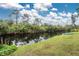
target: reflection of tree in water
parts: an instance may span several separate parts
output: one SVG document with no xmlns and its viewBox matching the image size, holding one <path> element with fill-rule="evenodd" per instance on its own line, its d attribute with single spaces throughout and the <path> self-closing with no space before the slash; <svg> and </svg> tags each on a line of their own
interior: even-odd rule
<svg viewBox="0 0 79 59">
<path fill-rule="evenodd" d="M 48 38 L 58 34 L 54 33 L 51 32 L 49 34 L 48 32 L 44 33 L 39 33 L 41 32 L 37 33 L 18 33 L 12 34 L 8 35 L 10 34 L 6 35 L 6 33 L 3 38 L 4 38 L 4 43 L 5 41 L 4 45 L 6 43 L 10 45 L 13 43 L 14 40 L 16 46 L 19 41 L 20 44 L 20 42 L 24 44 L 24 42 L 28 44 L 31 42 L 37 43 L 38 42 L 43 40 L 47 40 Z M 5 42 L 6 39 L 7 42 Z"/>
<path fill-rule="evenodd" d="M 37 34 L 33 34 L 21 35 L 17 35 L 10 37 L 12 36 L 8 37 L 13 41 L 14 40 L 16 40 L 16 42 L 20 41 L 24 42 L 24 41 L 28 43 L 30 42 L 28 41 L 34 40 L 34 42 L 37 42 L 43 40 L 39 38 L 42 37 L 45 39 L 47 39 L 47 38 L 52 36 L 54 34 L 48 33 L 43 33 L 45 34 L 39 33 L 35 33 Z"/>
</svg>

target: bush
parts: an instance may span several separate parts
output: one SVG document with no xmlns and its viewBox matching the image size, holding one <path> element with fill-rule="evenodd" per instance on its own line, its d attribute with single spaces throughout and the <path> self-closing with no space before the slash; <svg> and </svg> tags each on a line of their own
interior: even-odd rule
<svg viewBox="0 0 79 59">
<path fill-rule="evenodd" d="M 3 56 L 8 55 L 15 51 L 17 48 L 15 45 L 7 46 L 9 45 L 0 45 L 0 56 Z"/>
</svg>

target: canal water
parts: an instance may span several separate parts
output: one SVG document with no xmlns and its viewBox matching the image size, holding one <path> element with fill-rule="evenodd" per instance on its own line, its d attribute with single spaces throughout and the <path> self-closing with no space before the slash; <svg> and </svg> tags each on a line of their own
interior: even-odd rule
<svg viewBox="0 0 79 59">
<path fill-rule="evenodd" d="M 34 43 L 39 43 L 37 42 L 48 40 L 48 38 L 52 37 L 53 35 L 54 37 L 53 33 L 45 33 L 41 34 L 29 34 L 25 36 L 21 37 L 23 36 L 17 37 L 13 37 L 12 41 L 11 41 L 13 45 L 19 46 L 26 45 L 30 45 Z"/>
</svg>

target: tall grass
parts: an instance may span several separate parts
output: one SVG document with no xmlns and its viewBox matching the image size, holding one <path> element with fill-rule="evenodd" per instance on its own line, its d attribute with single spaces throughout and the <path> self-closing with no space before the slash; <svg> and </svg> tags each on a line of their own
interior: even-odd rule
<svg viewBox="0 0 79 59">
<path fill-rule="evenodd" d="M 55 56 L 53 55 L 58 56 L 70 56 L 74 55 L 74 56 L 78 55 L 79 57 L 79 32 L 77 33 L 78 32 L 74 32 L 70 34 L 64 34 L 60 35 L 50 38 L 48 39 L 50 40 L 44 41 L 30 45 L 26 46 L 27 45 L 19 47 L 13 54 L 10 55 L 21 55 L 22 56 L 29 55 L 33 56 L 31 55 L 35 56 L 39 55 L 37 56 Z"/>
</svg>

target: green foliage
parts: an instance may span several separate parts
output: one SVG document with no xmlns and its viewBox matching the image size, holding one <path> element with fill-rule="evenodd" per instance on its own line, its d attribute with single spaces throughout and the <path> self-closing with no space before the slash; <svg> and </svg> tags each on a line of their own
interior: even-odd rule
<svg viewBox="0 0 79 59">
<path fill-rule="evenodd" d="M 0 34 L 8 33 L 13 32 L 24 32 L 29 33 L 38 32 L 42 32 L 43 30 L 43 32 L 47 31 L 51 32 L 54 31 L 52 32 L 56 31 L 60 31 L 58 30 L 66 32 L 71 31 L 72 31 L 73 28 L 70 26 L 66 26 L 64 27 L 60 26 L 56 26 L 44 25 L 38 26 L 40 25 L 32 25 L 28 23 L 23 22 L 16 24 L 13 23 L 9 21 L 0 21 Z"/>
<path fill-rule="evenodd" d="M 0 56 L 3 56 L 8 55 L 15 51 L 17 48 L 15 45 L 7 46 L 9 45 L 0 45 Z"/>
<path fill-rule="evenodd" d="M 0 34 L 6 33 L 8 28 L 8 24 L 5 22 L 0 22 Z"/>
</svg>

